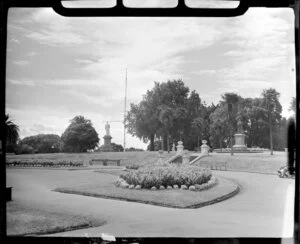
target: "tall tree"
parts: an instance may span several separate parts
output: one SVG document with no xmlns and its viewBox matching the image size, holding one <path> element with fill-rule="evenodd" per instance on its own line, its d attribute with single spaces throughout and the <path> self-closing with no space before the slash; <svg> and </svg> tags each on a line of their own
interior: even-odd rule
<svg viewBox="0 0 300 244">
<path fill-rule="evenodd" d="M 5 123 L 6 141 L 9 143 L 16 143 L 18 141 L 19 137 L 19 126 L 14 123 L 10 118 L 9 114 L 5 115 Z"/>
<path fill-rule="evenodd" d="M 226 105 L 224 106 L 227 106 L 228 117 L 228 121 L 230 128 L 230 141 L 231 151 L 231 155 L 233 155 L 233 134 L 236 130 L 236 122 L 237 114 L 240 108 L 240 97 L 238 94 L 234 93 L 225 93 L 222 97 L 223 101 L 220 102 Z"/>
<path fill-rule="evenodd" d="M 85 152 L 88 150 L 94 149 L 97 145 L 99 142 L 99 137 L 90 120 L 86 119 L 82 116 L 76 116 L 69 122 L 72 124 L 70 124 L 62 135 L 61 138 L 64 144 L 64 150 L 67 152 Z"/>
<path fill-rule="evenodd" d="M 282 107 L 279 101 L 279 99 L 280 93 L 275 90 L 276 89 L 271 88 L 263 90 L 262 94 L 263 100 L 263 106 L 266 110 L 268 115 L 268 125 L 269 129 L 270 145 L 271 155 L 273 155 L 273 131 L 272 126 L 273 128 L 273 122 L 277 123 L 280 122 L 281 117 Z"/>
<path fill-rule="evenodd" d="M 142 100 L 139 104 L 131 104 L 131 108 L 126 117 L 126 126 L 129 133 L 147 142 L 150 138 L 151 143 L 150 150 L 154 150 L 154 142 L 155 136 L 163 138 L 164 149 L 167 150 L 167 140 L 170 138 L 179 138 L 180 132 L 185 128 L 184 122 L 186 118 L 187 114 L 186 104 L 187 102 L 189 90 L 180 79 L 161 83 L 155 82 L 153 88 L 147 91 Z"/>
<path fill-rule="evenodd" d="M 128 132 L 132 135 L 137 137 L 142 140 L 146 143 L 149 139 L 150 141 L 150 150 L 154 152 L 154 144 L 155 134 L 157 130 L 158 126 L 158 122 L 156 118 L 155 109 L 148 104 L 147 104 L 146 100 L 146 96 L 145 96 L 143 101 L 136 105 L 132 103 L 130 111 L 129 110 L 125 119 L 125 125 L 127 129 Z"/>
<path fill-rule="evenodd" d="M 230 142 L 231 134 L 230 132 L 231 128 L 229 122 L 228 112 L 226 106 L 217 106 L 219 107 L 214 110 L 214 112 L 210 114 L 210 139 L 212 147 L 216 148 L 218 147 L 222 148 L 223 144 L 223 141 Z"/>
</svg>

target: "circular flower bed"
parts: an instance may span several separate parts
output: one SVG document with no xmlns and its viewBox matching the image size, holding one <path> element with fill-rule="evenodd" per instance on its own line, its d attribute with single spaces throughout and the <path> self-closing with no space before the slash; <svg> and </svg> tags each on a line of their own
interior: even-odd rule
<svg viewBox="0 0 300 244">
<path fill-rule="evenodd" d="M 207 189 L 217 184 L 217 179 L 213 177 L 210 170 L 202 168 L 195 166 L 187 166 L 183 165 L 179 166 L 173 165 L 168 166 L 164 166 L 146 167 L 124 173 L 117 179 L 113 182 L 116 186 L 124 188 L 135 189 L 163 190 L 178 189 L 196 191 L 203 190 Z"/>
</svg>

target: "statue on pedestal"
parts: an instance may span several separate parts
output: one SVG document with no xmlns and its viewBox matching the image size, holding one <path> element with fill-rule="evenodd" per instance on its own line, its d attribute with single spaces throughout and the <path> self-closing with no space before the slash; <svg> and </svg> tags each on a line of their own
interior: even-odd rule
<svg viewBox="0 0 300 244">
<path fill-rule="evenodd" d="M 109 126 L 108 121 L 105 126 L 106 134 L 107 135 L 109 136 L 110 134 L 110 124 Z"/>
<path fill-rule="evenodd" d="M 237 126 L 237 133 L 234 135 L 235 139 L 235 145 L 233 145 L 233 149 L 236 151 L 246 151 L 247 149 L 246 145 L 245 144 L 245 136 L 243 126 L 241 119 L 238 119 Z"/>
<path fill-rule="evenodd" d="M 237 131 L 238 133 L 243 134 L 244 133 L 243 126 L 241 119 L 239 119 L 237 123 L 238 130 Z"/>
<path fill-rule="evenodd" d="M 113 151 L 113 148 L 111 144 L 111 140 L 112 138 L 110 134 L 110 126 L 107 121 L 105 127 L 106 135 L 103 137 L 104 141 L 104 145 L 102 145 L 101 150 L 105 152 L 109 152 Z"/>
</svg>

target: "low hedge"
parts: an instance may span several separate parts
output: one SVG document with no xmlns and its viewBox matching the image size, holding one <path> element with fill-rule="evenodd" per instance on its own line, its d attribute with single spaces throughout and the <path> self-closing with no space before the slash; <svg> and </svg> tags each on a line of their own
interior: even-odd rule
<svg viewBox="0 0 300 244">
<path fill-rule="evenodd" d="M 40 161 L 37 160 L 33 161 L 16 161 L 6 162 L 6 165 L 9 167 L 83 167 L 85 166 L 83 162 L 62 161 Z"/>
<path fill-rule="evenodd" d="M 126 168 L 127 169 L 133 170 L 137 170 L 139 167 L 139 165 L 133 164 L 129 164 L 131 165 L 127 165 Z"/>
<path fill-rule="evenodd" d="M 130 185 L 139 185 L 143 188 L 150 189 L 152 186 L 157 188 L 161 186 L 167 187 L 168 186 L 179 185 L 177 186 L 185 185 L 188 187 L 196 184 L 200 185 L 206 183 L 210 180 L 212 175 L 210 170 L 208 169 L 201 168 L 197 166 L 181 165 L 179 166 L 175 165 L 163 166 L 146 167 L 136 170 L 127 172 L 120 175 L 120 177 L 126 181 Z"/>
</svg>

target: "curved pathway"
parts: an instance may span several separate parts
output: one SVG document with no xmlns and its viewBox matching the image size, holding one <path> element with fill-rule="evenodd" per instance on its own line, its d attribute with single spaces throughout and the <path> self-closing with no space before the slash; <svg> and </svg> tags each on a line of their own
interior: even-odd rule
<svg viewBox="0 0 300 244">
<path fill-rule="evenodd" d="M 213 171 L 214 175 L 220 175 L 235 180 L 241 187 L 239 194 L 225 201 L 197 209 L 176 209 L 149 205 L 138 203 L 66 194 L 50 191 L 56 187 L 80 184 L 90 184 L 99 181 L 99 177 L 105 178 L 106 174 L 95 173 L 89 170 L 67 171 L 32 169 L 7 169 L 7 183 L 13 187 L 13 200 L 21 204 L 42 209 L 50 209 L 54 212 L 77 214 L 90 218 L 106 220 L 106 224 L 102 226 L 62 233 L 52 234 L 52 236 L 98 236 L 102 233 L 109 233 L 117 237 L 159 237 L 282 237 L 291 237 L 293 232 L 294 180 L 288 179 L 281 179 L 275 175 L 271 175 L 239 172 Z"/>
</svg>

